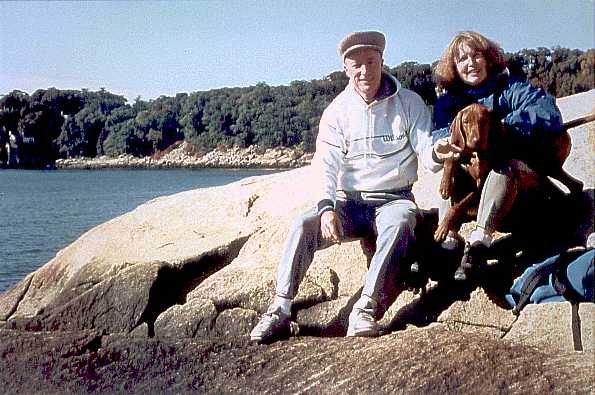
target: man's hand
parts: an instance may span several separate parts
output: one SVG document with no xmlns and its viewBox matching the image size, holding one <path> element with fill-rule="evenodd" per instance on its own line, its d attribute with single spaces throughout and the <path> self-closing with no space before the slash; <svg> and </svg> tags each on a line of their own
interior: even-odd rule
<svg viewBox="0 0 595 395">
<path fill-rule="evenodd" d="M 332 242 L 340 244 L 341 241 L 342 225 L 337 214 L 333 211 L 326 211 L 321 214 L 321 218 L 320 227 L 323 238 Z"/>
<path fill-rule="evenodd" d="M 445 137 L 438 140 L 434 145 L 433 149 L 436 157 L 442 162 L 448 159 L 452 158 L 457 159 L 463 150 L 459 147 L 455 145 L 451 144 L 448 137 Z"/>
</svg>

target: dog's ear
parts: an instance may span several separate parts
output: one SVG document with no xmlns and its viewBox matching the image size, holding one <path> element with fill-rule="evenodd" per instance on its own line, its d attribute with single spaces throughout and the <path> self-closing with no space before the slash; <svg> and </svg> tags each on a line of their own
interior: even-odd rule
<svg viewBox="0 0 595 395">
<path fill-rule="evenodd" d="M 451 135 L 450 140 L 451 144 L 458 146 L 460 148 L 465 148 L 466 143 L 465 138 L 465 134 L 463 128 L 463 124 L 462 120 L 464 113 L 464 109 L 458 112 L 450 126 L 450 131 Z"/>
</svg>

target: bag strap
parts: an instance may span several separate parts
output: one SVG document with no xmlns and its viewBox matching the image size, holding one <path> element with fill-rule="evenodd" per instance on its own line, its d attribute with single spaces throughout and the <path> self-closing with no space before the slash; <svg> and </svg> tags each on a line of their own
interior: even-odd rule
<svg viewBox="0 0 595 395">
<path fill-rule="evenodd" d="M 527 276 L 524 280 L 524 282 L 519 292 L 519 299 L 512 311 L 513 315 L 518 315 L 523 308 L 529 303 L 532 294 L 546 276 L 548 276 L 553 270 L 555 263 L 559 257 L 557 257 L 550 262 L 539 265 L 531 272 Z"/>
<path fill-rule="evenodd" d="M 581 328 L 581 322 L 579 312 L 579 303 L 575 302 L 571 302 L 571 317 L 572 321 L 571 324 L 573 339 L 573 345 L 575 351 L 583 351 L 582 339 Z"/>
</svg>

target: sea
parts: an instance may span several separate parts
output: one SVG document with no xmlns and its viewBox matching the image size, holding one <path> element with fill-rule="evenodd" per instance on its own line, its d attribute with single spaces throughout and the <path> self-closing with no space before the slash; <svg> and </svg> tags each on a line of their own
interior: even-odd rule
<svg viewBox="0 0 595 395">
<path fill-rule="evenodd" d="M 95 226 L 131 210 L 153 198 L 199 188 L 224 185 L 248 177 L 274 173 L 274 170 L 238 169 L 202 169 L 132 170 L 126 169 L 86 170 L 9 170 L 0 170 L 0 294 L 53 258 L 57 252 L 71 243 L 84 233 Z"/>
</svg>

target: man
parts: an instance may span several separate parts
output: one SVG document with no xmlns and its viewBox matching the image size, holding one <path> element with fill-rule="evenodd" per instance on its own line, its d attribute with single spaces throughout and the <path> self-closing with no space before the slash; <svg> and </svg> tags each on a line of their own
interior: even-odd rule
<svg viewBox="0 0 595 395">
<path fill-rule="evenodd" d="M 303 214 L 294 223 L 287 239 L 281 262 L 278 268 L 276 294 L 273 302 L 250 334 L 252 340 L 264 342 L 289 329 L 292 301 L 316 251 L 342 241 L 371 236 L 376 236 L 376 250 L 371 260 L 363 290 L 349 317 L 347 336 L 373 336 L 378 334 L 377 317 L 384 312 L 385 290 L 391 280 L 396 265 L 408 254 L 413 237 L 417 208 L 412 196 L 412 186 L 417 177 L 418 155 L 426 168 L 436 172 L 442 167 L 433 153 L 430 132 L 432 126 L 429 112 L 421 98 L 415 93 L 401 87 L 397 80 L 383 71 L 384 35 L 378 31 L 352 32 L 340 42 L 338 50 L 350 83 L 325 110 L 321 118 L 312 167 L 315 171 L 314 179 L 319 185 L 319 197 L 317 207 Z"/>
</svg>

